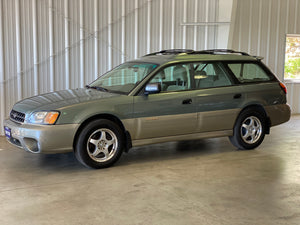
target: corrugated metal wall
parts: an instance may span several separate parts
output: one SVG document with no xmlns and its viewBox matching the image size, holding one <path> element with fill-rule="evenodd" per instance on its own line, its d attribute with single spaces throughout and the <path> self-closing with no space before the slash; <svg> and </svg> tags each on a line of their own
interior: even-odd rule
<svg viewBox="0 0 300 225">
<path fill-rule="evenodd" d="M 250 52 L 248 53 L 265 57 L 264 61 L 283 82 L 284 78 L 284 68 L 285 44 L 286 34 L 300 34 L 300 0 L 235 0 L 233 6 L 233 16 L 232 25 L 230 30 L 229 47 L 242 51 Z M 300 113 L 300 83 L 295 82 L 291 83 L 287 83 L 288 93 L 288 101 L 291 106 L 293 113 Z"/>
<path fill-rule="evenodd" d="M 206 49 L 211 48 L 226 48 L 229 30 L 232 0 L 191 0 L 0 0 L 0 100 L 1 104 L 0 127 L 4 118 L 8 116 L 9 111 L 16 101 L 38 94 L 63 89 L 81 87 L 95 79 L 99 75 L 126 60 L 136 58 L 150 52 L 163 49 L 178 48 Z M 226 10 L 221 11 L 219 6 Z"/>
</svg>

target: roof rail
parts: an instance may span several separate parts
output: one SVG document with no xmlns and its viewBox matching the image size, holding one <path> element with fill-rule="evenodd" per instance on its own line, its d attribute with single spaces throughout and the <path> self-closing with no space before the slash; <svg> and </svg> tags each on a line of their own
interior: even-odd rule
<svg viewBox="0 0 300 225">
<path fill-rule="evenodd" d="M 264 58 L 265 57 L 259 56 L 252 56 L 255 58 L 260 61 L 262 61 Z"/>
<path fill-rule="evenodd" d="M 163 50 L 156 52 L 145 55 L 143 56 L 159 55 L 171 55 L 175 54 L 174 55 L 183 53 L 190 54 L 188 53 L 192 53 L 195 51 L 191 49 L 169 49 L 167 50 Z"/>
<path fill-rule="evenodd" d="M 230 49 L 208 49 L 210 50 L 195 51 L 191 54 L 219 54 L 217 53 L 222 54 L 242 54 L 240 55 L 250 56 L 249 54 L 245 52 L 237 51 Z"/>
<path fill-rule="evenodd" d="M 145 56 L 162 55 L 169 55 L 188 54 L 239 54 L 245 56 L 252 56 L 247 53 L 241 51 L 237 51 L 230 49 L 212 49 L 197 51 L 190 49 L 169 49 L 167 50 L 163 50 L 156 52 L 144 55 L 145 58 Z M 258 60 L 262 60 L 263 58 L 264 57 L 253 56 L 254 57 Z"/>
</svg>

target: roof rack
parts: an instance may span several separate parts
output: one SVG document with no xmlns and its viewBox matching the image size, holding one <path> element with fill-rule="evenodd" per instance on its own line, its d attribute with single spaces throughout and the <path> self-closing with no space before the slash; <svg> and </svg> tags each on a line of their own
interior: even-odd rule
<svg viewBox="0 0 300 225">
<path fill-rule="evenodd" d="M 235 51 L 231 49 L 208 49 L 210 50 L 195 51 L 191 54 L 239 54 L 247 56 L 251 56 L 248 53 L 239 51 Z"/>
<path fill-rule="evenodd" d="M 170 55 L 189 54 L 239 54 L 245 56 L 252 56 L 245 52 L 237 51 L 230 49 L 211 49 L 207 50 L 195 51 L 191 49 L 169 49 L 167 50 L 163 50 L 145 55 L 145 56 L 162 55 Z M 261 57 L 253 56 L 259 60 L 264 59 Z"/>
<path fill-rule="evenodd" d="M 145 55 L 145 56 L 158 55 L 173 55 L 173 54 L 175 55 L 184 53 L 187 54 L 192 53 L 195 51 L 191 49 L 169 49 L 167 50 L 163 50 L 156 52 Z"/>
<path fill-rule="evenodd" d="M 260 61 L 262 61 L 264 58 L 265 57 L 259 56 L 252 56 L 255 58 Z"/>
</svg>

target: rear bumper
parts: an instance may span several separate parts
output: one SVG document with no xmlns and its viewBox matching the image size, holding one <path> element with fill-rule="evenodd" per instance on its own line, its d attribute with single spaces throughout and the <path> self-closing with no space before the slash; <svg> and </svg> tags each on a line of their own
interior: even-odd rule
<svg viewBox="0 0 300 225">
<path fill-rule="evenodd" d="M 8 142 L 29 152 L 34 153 L 59 153 L 68 152 L 72 151 L 73 147 L 73 142 L 76 131 L 80 124 L 53 125 L 42 125 L 22 124 L 18 124 L 8 119 L 3 121 L 5 126 L 11 129 L 11 138 L 7 138 Z"/>
<path fill-rule="evenodd" d="M 269 118 L 270 118 L 271 126 L 275 126 L 283 123 L 289 121 L 289 120 L 291 116 L 291 110 L 288 104 L 281 104 L 277 105 L 274 105 L 265 107 L 266 112 Z"/>
</svg>

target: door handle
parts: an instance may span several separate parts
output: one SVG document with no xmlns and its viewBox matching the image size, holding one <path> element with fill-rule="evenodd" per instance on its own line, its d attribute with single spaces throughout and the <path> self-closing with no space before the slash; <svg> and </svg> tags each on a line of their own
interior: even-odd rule
<svg viewBox="0 0 300 225">
<path fill-rule="evenodd" d="M 192 99 L 186 99 L 182 101 L 182 104 L 191 104 L 192 103 Z"/>
<path fill-rule="evenodd" d="M 242 94 L 238 93 L 239 94 L 235 94 L 233 97 L 234 99 L 238 99 L 241 98 Z"/>
</svg>

